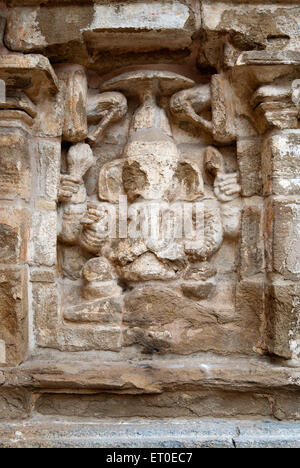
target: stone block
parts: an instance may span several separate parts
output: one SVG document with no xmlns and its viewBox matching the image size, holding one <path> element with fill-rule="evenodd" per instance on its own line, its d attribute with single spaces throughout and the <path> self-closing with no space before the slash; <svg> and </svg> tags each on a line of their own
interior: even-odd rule
<svg viewBox="0 0 300 468">
<path fill-rule="evenodd" d="M 237 158 L 240 178 L 241 192 L 244 197 L 249 197 L 262 194 L 262 183 L 261 150 L 261 143 L 259 139 L 250 138 L 252 139 L 242 139 L 237 141 Z"/>
<path fill-rule="evenodd" d="M 300 195 L 300 131 L 296 130 L 290 130 L 288 131 L 283 131 L 276 135 L 271 136 L 266 142 L 263 149 L 263 171 L 264 191 L 265 195 Z"/>
<path fill-rule="evenodd" d="M 269 352 L 287 359 L 299 359 L 300 355 L 300 328 L 299 324 L 300 308 L 300 284 L 287 281 L 278 280 L 274 280 L 272 285 L 268 286 L 266 302 L 266 344 Z"/>
<path fill-rule="evenodd" d="M 263 221 L 263 205 L 261 200 L 256 200 L 256 203 L 251 203 L 244 208 L 242 212 L 241 230 L 240 251 L 240 273 L 242 277 L 247 277 L 255 275 L 262 272 L 265 266 L 264 257 L 264 244 Z"/>
<path fill-rule="evenodd" d="M 119 325 L 121 324 L 121 315 L 122 309 L 119 298 L 109 298 L 107 299 L 100 299 L 96 301 L 87 302 L 67 308 L 64 312 L 64 317 L 66 321 L 77 323 L 93 323 Z"/>
<path fill-rule="evenodd" d="M 25 268 L 13 267 L 0 267 L 0 274 L 0 339 L 4 341 L 6 346 L 6 361 L 7 365 L 16 365 L 23 361 L 26 356 L 28 339 L 28 300 L 27 291 L 28 285 L 27 272 Z"/>
<path fill-rule="evenodd" d="M 273 205 L 273 270 L 281 274 L 284 278 L 296 281 L 300 279 L 300 205 L 295 201 L 274 200 Z"/>
<path fill-rule="evenodd" d="M 298 26 L 298 21 L 300 10 L 298 6 L 292 5 L 286 5 L 264 4 L 262 8 L 258 8 L 258 5 L 254 3 L 219 2 L 204 1 L 202 5 L 202 25 L 204 30 L 217 33 L 230 32 L 235 44 L 242 47 L 248 46 L 257 50 L 258 46 L 272 50 L 285 49 L 299 51 L 299 40 L 300 34 Z"/>
<path fill-rule="evenodd" d="M 0 70 L 0 79 L 4 80 L 9 88 L 26 89 L 26 94 L 34 101 L 41 93 L 41 92 L 48 96 L 55 95 L 59 89 L 59 82 L 48 59 L 42 55 L 36 54 L 29 54 L 25 55 L 8 53 L 7 55 L 3 54 L 1 57 Z M 26 26 L 24 29 L 24 24 L 27 26 L 30 14 L 21 28 L 24 33 L 28 32 Z M 26 14 L 30 13 L 26 8 Z M 22 21 L 25 19 L 22 16 Z"/>
<path fill-rule="evenodd" d="M 293 420 L 300 421 L 300 397 L 299 392 L 292 392 L 288 393 L 286 392 L 284 393 L 280 393 L 274 397 L 274 402 L 273 413 L 276 419 L 280 420 Z"/>
<path fill-rule="evenodd" d="M 34 315 L 36 342 L 39 347 L 53 348 L 63 351 L 77 351 L 102 350 L 119 351 L 121 342 L 121 308 L 117 299 L 112 299 L 99 301 L 98 308 L 95 300 L 92 304 L 83 303 L 78 307 L 74 306 L 65 309 L 64 314 L 65 322 L 61 316 L 61 306 L 57 284 L 44 282 L 32 282 L 32 303 Z"/>
<path fill-rule="evenodd" d="M 54 268 L 33 267 L 30 271 L 30 280 L 31 282 L 44 283 L 55 283 L 56 279 L 56 271 Z"/>
<path fill-rule="evenodd" d="M 37 193 L 38 197 L 42 198 L 48 201 L 56 201 L 60 175 L 60 169 L 61 147 L 60 141 L 42 139 L 40 138 L 37 145 L 37 155 L 38 165 L 37 169 L 38 175 L 37 183 L 38 187 Z M 54 209 L 57 207 L 54 203 Z"/>
<path fill-rule="evenodd" d="M 63 130 L 63 136 L 66 141 L 69 141 L 74 143 L 81 142 L 87 137 L 88 130 L 87 123 L 87 78 L 83 67 L 77 66 L 62 66 L 56 69 L 57 74 L 64 82 L 66 86 L 65 108 Z"/>
<path fill-rule="evenodd" d="M 173 49 L 183 49 L 191 44 L 191 36 L 194 31 L 195 25 L 194 15 L 187 5 L 175 0 L 173 1 L 133 2 L 118 2 L 111 4 L 48 6 L 44 7 L 17 7 L 10 10 L 8 15 L 6 35 L 6 42 L 11 50 L 26 52 L 38 50 L 42 51 L 51 46 L 64 45 L 65 49 L 71 43 L 81 57 L 87 54 L 87 49 L 128 51 L 147 50 L 152 50 L 164 48 Z"/>
<path fill-rule="evenodd" d="M 227 79 L 221 75 L 213 75 L 211 81 L 212 107 L 212 117 L 214 138 L 221 143 L 229 143 L 234 141 L 236 136 L 235 120 L 232 89 Z"/>
<path fill-rule="evenodd" d="M 30 413 L 30 394 L 23 390 L 6 389 L 2 388 L 0 391 L 0 420 L 16 420 L 25 419 L 29 417 Z"/>
<path fill-rule="evenodd" d="M 55 346 L 58 350 L 71 352 L 76 351 L 89 351 L 93 350 L 100 351 L 115 351 L 119 352 L 121 349 L 121 343 L 122 331 L 120 325 L 106 325 L 102 326 L 93 324 L 73 324 L 65 322 L 65 324 L 60 327 L 58 334 L 58 344 Z"/>
<path fill-rule="evenodd" d="M 236 286 L 236 311 L 235 311 L 237 322 L 241 328 L 240 333 L 244 336 L 246 346 L 256 352 L 260 352 L 262 341 L 261 331 L 264 321 L 264 301 L 265 303 L 264 279 L 264 275 L 258 275 L 249 279 L 245 279 L 239 282 Z"/>
<path fill-rule="evenodd" d="M 34 282 L 32 285 L 32 306 L 34 315 L 35 337 L 37 345 L 43 347 L 56 347 L 57 343 L 57 335 L 59 324 L 59 303 L 57 287 L 55 284 L 38 282 Z"/>
<path fill-rule="evenodd" d="M 0 138 L 0 165 L 1 169 L 0 180 L 0 199 L 12 199 L 19 196 L 24 199 L 28 199 L 30 192 L 30 164 L 28 142 L 22 132 L 17 130 L 13 132 L 7 132 L 1 129 Z"/>
<path fill-rule="evenodd" d="M 29 212 L 23 208 L 22 210 L 9 207 L 2 207 L 0 209 L 0 264 L 4 264 L 25 263 L 27 259 L 29 236 Z"/>
<path fill-rule="evenodd" d="M 139 345 L 143 353 L 152 354 L 158 353 L 163 354 L 170 352 L 183 355 L 203 351 L 209 351 L 222 354 L 234 353 L 251 354 L 257 343 L 253 337 L 256 331 L 246 328 L 241 317 L 226 317 L 226 313 L 219 313 L 209 304 L 198 303 L 178 295 L 170 289 L 161 289 L 150 287 L 144 288 L 140 287 L 125 296 L 125 308 L 123 317 L 124 333 L 124 346 Z"/>
<path fill-rule="evenodd" d="M 105 393 L 94 395 L 66 395 L 44 394 L 37 399 L 35 409 L 39 414 L 55 417 L 60 416 L 94 418 L 98 419 L 107 418 L 173 418 L 175 407 L 178 417 L 188 417 L 192 414 L 198 417 L 248 417 L 260 415 L 271 416 L 272 411 L 268 395 L 262 395 L 258 393 L 244 392 L 245 393 L 200 390 L 196 391 L 187 390 L 183 392 L 166 392 L 156 395 L 110 395 Z"/>
<path fill-rule="evenodd" d="M 56 212 L 44 211 L 39 211 L 35 210 L 32 215 L 31 220 L 31 234 L 30 263 L 33 264 L 46 266 L 50 267 L 56 264 L 56 248 L 57 226 L 57 216 Z"/>
</svg>

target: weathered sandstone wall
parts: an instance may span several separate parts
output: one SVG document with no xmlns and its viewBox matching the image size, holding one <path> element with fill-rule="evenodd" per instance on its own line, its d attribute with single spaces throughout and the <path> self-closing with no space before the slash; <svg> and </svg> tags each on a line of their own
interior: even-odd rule
<svg viewBox="0 0 300 468">
<path fill-rule="evenodd" d="M 8 0 L 0 5 L 0 420 L 14 421 L 61 417 L 65 420 L 116 418 L 227 418 L 299 420 L 300 314 L 300 12 L 299 1 L 179 0 L 118 1 L 96 0 Z"/>
</svg>

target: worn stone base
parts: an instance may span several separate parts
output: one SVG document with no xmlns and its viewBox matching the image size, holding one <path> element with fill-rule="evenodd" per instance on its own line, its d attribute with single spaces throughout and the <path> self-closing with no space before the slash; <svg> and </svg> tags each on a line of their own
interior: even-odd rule
<svg viewBox="0 0 300 468">
<path fill-rule="evenodd" d="M 287 367 L 277 361 L 273 362 L 266 358 L 247 359 L 210 356 L 196 356 L 192 358 L 179 360 L 118 361 L 108 360 L 98 361 L 92 352 L 83 359 L 80 353 L 72 355 L 72 359 L 64 354 L 46 352 L 46 355 L 42 355 L 26 362 L 16 368 L 0 368 L 0 422 L 26 420 L 30 422 L 34 417 L 71 420 L 92 421 L 142 419 L 140 420 L 175 418 L 185 418 L 201 420 L 205 418 L 218 419 L 256 420 L 291 421 L 300 420 L 299 368 Z"/>
<path fill-rule="evenodd" d="M 24 422 L 6 423 L 0 424 L 0 448 L 101 448 L 221 448 L 300 448 L 300 422 L 247 421 L 243 420 L 200 420 L 178 419 L 176 421 L 167 419 L 153 421 L 140 419 L 136 420 L 102 421 L 93 422 L 71 421 L 39 418 Z"/>
</svg>

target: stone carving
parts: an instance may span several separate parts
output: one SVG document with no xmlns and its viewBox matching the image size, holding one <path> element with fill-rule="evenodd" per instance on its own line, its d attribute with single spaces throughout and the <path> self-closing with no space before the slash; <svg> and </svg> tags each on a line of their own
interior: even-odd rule
<svg viewBox="0 0 300 468">
<path fill-rule="evenodd" d="M 0 106 L 0 127 L 18 127 L 32 135 L 49 136 L 58 136 L 61 129 L 62 99 L 58 98 L 60 89 L 59 81 L 52 68 L 47 58 L 40 55 L 5 54 L 1 55 L 0 70 L 0 79 L 5 83 L 6 91 L 6 98 L 4 103 L 1 99 Z"/>
<path fill-rule="evenodd" d="M 281 129 L 287 129 L 298 128 L 299 104 L 299 80 L 293 78 L 285 77 L 276 80 L 269 84 L 265 84 L 259 87 L 254 94 L 252 99 L 253 105 L 256 109 L 259 116 L 260 113 L 264 118 L 267 125 L 273 127 Z"/>
<path fill-rule="evenodd" d="M 204 118 L 200 114 L 205 111 L 211 110 L 211 93 L 210 84 L 199 85 L 187 90 L 181 91 L 173 95 L 170 101 L 170 108 L 172 113 L 176 116 L 187 120 L 197 124 L 208 132 L 212 133 L 213 128 L 212 121 Z"/>
<path fill-rule="evenodd" d="M 88 128 L 87 127 L 87 79 L 84 69 L 80 67 L 65 67 L 62 71 L 58 70 L 58 76 L 62 79 L 66 86 L 65 105 L 65 109 L 63 127 L 63 140 L 75 143 L 82 141 L 87 137 Z"/>
<path fill-rule="evenodd" d="M 108 92 L 90 96 L 87 106 L 87 111 L 88 123 L 91 125 L 88 137 L 88 141 L 92 144 L 96 142 L 98 138 L 100 138 L 107 127 L 112 123 L 121 119 L 127 113 L 127 100 L 121 93 L 115 92 Z"/>
<path fill-rule="evenodd" d="M 190 160 L 182 157 L 175 143 L 166 110 L 157 104 L 158 97 L 169 99 L 171 113 L 213 132 L 213 123 L 207 121 L 196 113 L 211 107 L 211 94 L 208 86 L 196 86 L 192 80 L 170 72 L 152 71 L 134 71 L 116 77 L 104 83 L 100 94 L 88 99 L 88 122 L 94 124 L 101 118 L 100 124 L 89 131 L 88 141 L 95 143 L 109 125 L 123 117 L 127 111 L 127 99 L 138 96 L 140 104 L 132 116 L 127 141 L 120 159 L 104 164 L 99 173 L 98 196 L 100 200 L 88 200 L 82 177 L 94 164 L 91 148 L 83 143 L 71 147 L 67 156 L 69 174 L 61 176 L 59 198 L 63 205 L 62 229 L 59 238 L 60 242 L 77 245 L 94 257 L 87 261 L 82 271 L 84 284 L 82 298 L 92 300 L 122 294 L 122 289 L 116 285 L 118 280 L 133 287 L 137 284 L 155 281 L 176 282 L 176 288 L 188 297 L 200 300 L 208 298 L 216 286 L 216 270 L 210 263 L 211 258 L 219 249 L 227 232 L 238 234 L 239 220 L 227 221 L 231 217 L 236 218 L 236 213 L 230 214 L 224 223 L 221 205 L 239 197 L 240 191 L 237 173 L 226 173 L 223 157 L 215 147 L 206 147 L 203 169 L 213 181 L 213 193 L 208 195 L 204 187 L 203 174 L 197 160 Z M 120 197 L 127 198 L 126 212 L 121 213 Z M 129 223 L 123 236 L 121 221 Z M 184 224 L 188 224 L 190 232 L 186 233 Z M 157 235 L 153 235 L 152 229 L 156 230 Z"/>
<path fill-rule="evenodd" d="M 108 261 L 105 257 L 97 257 L 90 260 L 84 265 L 82 273 L 85 283 L 83 291 L 83 297 L 87 299 L 93 299 L 98 298 L 109 297 L 120 294 L 121 290 L 118 286 L 116 281 L 117 277 L 111 266 Z"/>
<path fill-rule="evenodd" d="M 230 86 L 227 79 L 221 75 L 213 75 L 210 84 L 204 84 L 196 86 L 191 89 L 180 91 L 172 96 L 170 103 L 170 108 L 173 115 L 191 122 L 212 134 L 217 142 L 229 143 L 235 140 L 236 134 L 234 120 L 234 113 L 233 98 Z M 211 114 L 211 119 L 204 116 L 209 113 Z"/>
<path fill-rule="evenodd" d="M 71 431 L 71 446 L 79 433 L 76 418 L 93 418 L 88 424 L 88 434 L 79 444 L 104 442 L 93 435 L 94 418 L 181 417 L 299 419 L 300 305 L 300 209 L 300 141 L 299 120 L 300 98 L 299 6 L 295 0 L 267 2 L 166 0 L 136 1 L 83 1 L 0 0 L 0 421 L 0 444 L 23 445 L 28 435 L 31 444 L 51 444 L 51 420 L 55 418 L 55 435 L 64 429 L 61 445 Z M 10 428 L 9 419 L 28 419 L 25 424 L 16 422 Z M 247 438 L 235 437 L 236 446 Z"/>
<path fill-rule="evenodd" d="M 72 146 L 68 152 L 67 159 L 69 173 L 61 176 L 60 186 L 58 196 L 59 200 L 64 203 L 62 222 L 62 228 L 58 238 L 63 242 L 71 244 L 76 242 L 80 233 L 80 222 L 84 215 L 86 210 L 86 200 L 87 202 L 86 190 L 84 184 L 83 177 L 87 171 L 94 163 L 93 154 L 88 144 L 80 143 L 79 144 Z"/>
</svg>

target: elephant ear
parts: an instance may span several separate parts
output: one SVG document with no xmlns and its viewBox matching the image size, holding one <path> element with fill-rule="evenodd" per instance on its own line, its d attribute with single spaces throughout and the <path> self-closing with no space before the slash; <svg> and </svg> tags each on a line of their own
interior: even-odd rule
<svg viewBox="0 0 300 468">
<path fill-rule="evenodd" d="M 98 187 L 98 191 L 99 199 L 102 200 L 108 201 L 112 203 L 117 203 L 119 200 L 119 196 L 125 195 L 123 187 L 122 173 L 125 160 L 121 159 L 117 159 L 119 160 L 112 161 L 105 164 L 101 167 L 99 175 Z"/>
<path fill-rule="evenodd" d="M 178 165 L 174 175 L 174 190 L 176 194 L 175 200 L 191 201 L 195 200 L 200 197 L 204 195 L 204 188 L 202 175 L 199 167 L 196 161 L 188 160 L 184 159 L 178 163 Z"/>
</svg>

